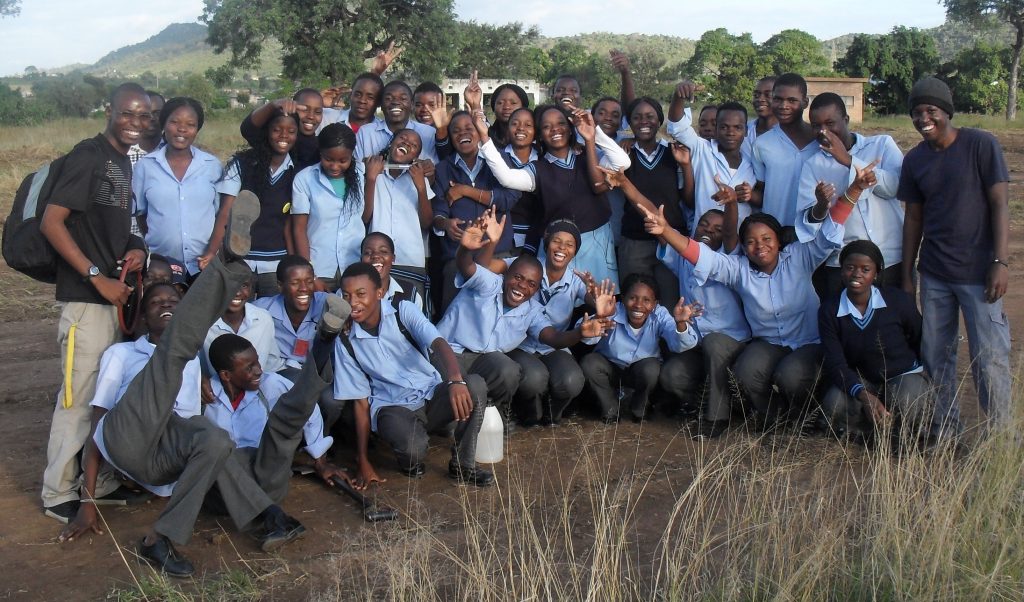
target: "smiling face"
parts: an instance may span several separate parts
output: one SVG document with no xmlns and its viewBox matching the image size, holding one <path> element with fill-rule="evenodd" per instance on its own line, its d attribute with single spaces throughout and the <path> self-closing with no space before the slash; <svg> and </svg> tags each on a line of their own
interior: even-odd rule
<svg viewBox="0 0 1024 602">
<path fill-rule="evenodd" d="M 514 148 L 524 148 L 533 144 L 535 137 L 535 125 L 532 112 L 527 109 L 522 109 L 514 112 L 510 117 L 508 121 L 510 141 Z"/>
<path fill-rule="evenodd" d="M 723 238 L 724 215 L 718 212 L 710 211 L 704 214 L 700 219 L 694 233 L 694 239 L 706 245 L 716 251 L 721 247 Z"/>
<path fill-rule="evenodd" d="M 772 108 L 771 104 L 773 93 L 774 80 L 768 79 L 758 82 L 753 92 L 752 105 L 756 116 L 762 118 L 767 118 L 772 116 Z"/>
<path fill-rule="evenodd" d="M 619 102 L 610 100 L 606 100 L 599 103 L 596 108 L 593 115 L 597 126 L 609 137 L 614 139 L 620 126 L 622 117 L 622 109 Z"/>
<path fill-rule="evenodd" d="M 164 331 L 172 318 L 177 305 L 181 299 L 181 295 L 175 287 L 167 283 L 159 283 L 146 298 L 146 302 L 143 308 L 143 320 L 150 334 L 158 336 Z"/>
<path fill-rule="evenodd" d="M 420 137 L 418 133 L 412 130 L 404 129 L 396 133 L 390 145 L 389 160 L 394 163 L 405 164 L 409 164 L 418 158 L 421 151 L 422 145 Z"/>
<path fill-rule="evenodd" d="M 412 95 L 409 89 L 402 85 L 393 85 L 384 87 L 382 99 L 382 105 L 385 122 L 390 126 L 397 126 L 406 124 L 412 112 L 413 104 Z"/>
<path fill-rule="evenodd" d="M 479 135 L 470 116 L 466 114 L 459 114 L 450 124 L 448 129 L 450 138 L 457 153 L 464 158 L 477 155 L 479 139 Z"/>
<path fill-rule="evenodd" d="M 246 302 L 250 299 L 251 295 L 252 280 L 251 278 L 242 284 L 229 303 L 226 312 L 229 314 L 236 314 L 244 312 Z"/>
<path fill-rule="evenodd" d="M 566 117 L 561 111 L 554 109 L 548 109 L 541 117 L 541 138 L 546 148 L 550 151 L 557 151 L 567 149 L 571 144 L 569 123 Z"/>
<path fill-rule="evenodd" d="M 299 97 L 295 100 L 299 104 L 307 108 L 298 110 L 298 114 L 300 125 L 300 134 L 308 136 L 315 136 L 317 127 L 321 124 L 323 113 L 323 100 L 320 94 L 310 92 Z"/>
<path fill-rule="evenodd" d="M 699 113 L 698 122 L 698 133 L 701 138 L 708 140 L 713 139 L 717 131 L 716 120 L 717 108 L 709 107 Z"/>
<path fill-rule="evenodd" d="M 716 134 L 715 138 L 718 143 L 719 150 L 723 152 L 733 151 L 740 148 L 746 136 L 746 127 L 745 116 L 742 112 L 734 110 L 721 111 L 716 121 Z"/>
<path fill-rule="evenodd" d="M 107 110 L 107 126 L 105 135 L 110 143 L 122 153 L 127 153 L 128 149 L 140 141 L 144 132 L 149 128 L 151 117 L 151 105 L 149 96 L 143 93 L 125 91 L 116 95 L 113 103 Z"/>
<path fill-rule="evenodd" d="M 634 108 L 629 120 L 630 126 L 637 142 L 642 143 L 650 142 L 654 140 L 661 125 L 655 108 L 646 102 L 639 102 Z"/>
<path fill-rule="evenodd" d="M 876 279 L 878 271 L 878 267 L 873 260 L 866 255 L 855 253 L 851 253 L 845 258 L 841 267 L 841 276 L 842 282 L 847 291 L 848 295 L 855 296 L 868 292 Z"/>
<path fill-rule="evenodd" d="M 494 101 L 494 111 L 496 120 L 502 122 L 507 122 L 515 110 L 524 106 L 518 95 L 511 89 L 506 88 L 500 92 Z"/>
<path fill-rule="evenodd" d="M 192 145 L 199 131 L 197 114 L 193 108 L 186 105 L 175 110 L 168 116 L 164 128 L 164 138 L 169 148 L 176 150 L 186 150 Z"/>
<path fill-rule="evenodd" d="M 379 323 L 380 315 L 380 302 L 385 293 L 384 289 L 377 286 L 366 274 L 344 278 L 341 283 L 342 297 L 351 305 L 351 319 L 358 324 L 374 327 Z"/>
<path fill-rule="evenodd" d="M 268 142 L 272 152 L 276 155 L 283 155 L 289 153 L 294 146 L 297 139 L 299 127 L 291 116 L 285 115 L 279 115 L 272 120 L 268 125 Z"/>
<path fill-rule="evenodd" d="M 516 261 L 510 266 L 503 279 L 503 300 L 505 305 L 510 308 L 515 308 L 526 302 L 536 294 L 540 286 L 542 275 L 540 268 L 532 262 L 522 261 Z"/>
<path fill-rule="evenodd" d="M 762 271 L 767 272 L 773 271 L 778 260 L 779 248 L 779 241 L 774 231 L 768 226 L 762 223 L 752 223 L 746 230 L 743 243 L 748 260 Z"/>
<path fill-rule="evenodd" d="M 353 151 L 343 146 L 320 150 L 320 155 L 321 159 L 320 164 L 322 172 L 330 179 L 337 179 L 343 177 L 352 165 L 353 157 Z"/>
<path fill-rule="evenodd" d="M 580 107 L 582 100 L 580 86 L 576 79 L 569 77 L 564 77 L 557 80 L 555 83 L 552 95 L 552 100 L 565 106 L 573 106 Z"/>
<path fill-rule="evenodd" d="M 931 145 L 935 145 L 946 138 L 951 132 L 952 127 L 949 114 L 939 107 L 928 104 L 919 104 L 914 107 L 911 113 L 912 124 L 925 141 Z"/>
<path fill-rule="evenodd" d="M 308 266 L 300 265 L 289 268 L 285 274 L 285 280 L 279 283 L 283 297 L 285 306 L 288 311 L 303 314 L 308 312 L 315 287 L 313 270 Z"/>
<path fill-rule="evenodd" d="M 808 104 L 808 99 L 798 86 L 776 85 L 773 90 L 772 105 L 772 111 L 779 123 L 783 125 L 787 125 L 797 123 L 802 120 L 803 112 L 806 108 Z"/>
<path fill-rule="evenodd" d="M 350 119 L 363 124 L 371 119 L 377 107 L 381 94 L 381 87 L 376 81 L 368 79 L 361 79 L 356 81 L 350 93 L 349 99 L 350 103 Z"/>
<path fill-rule="evenodd" d="M 545 260 L 549 270 L 564 271 L 576 255 L 578 251 L 575 238 L 570 232 L 559 231 L 552 234 L 547 244 Z"/>
<path fill-rule="evenodd" d="M 627 320 L 630 326 L 634 328 L 639 328 L 643 326 L 651 312 L 653 312 L 657 304 L 657 300 L 654 290 L 646 284 L 642 283 L 636 283 L 630 289 L 626 291 L 623 297 L 622 302 L 626 310 Z"/>
<path fill-rule="evenodd" d="M 395 259 L 395 255 L 393 249 L 387 240 L 380 236 L 374 236 L 372 235 L 367 237 L 362 246 L 361 253 L 361 261 L 374 267 L 381 276 L 382 281 L 386 281 L 390 275 L 390 271 Z"/>
<path fill-rule="evenodd" d="M 415 93 L 414 102 L 414 113 L 417 121 L 424 124 L 433 126 L 434 122 L 430 110 L 445 106 L 444 99 L 442 95 L 435 92 L 428 92 Z"/>
<path fill-rule="evenodd" d="M 250 391 L 255 391 L 259 389 L 263 373 L 256 350 L 251 346 L 232 357 L 230 370 L 222 370 L 220 374 L 221 378 L 228 381 L 235 390 Z"/>
</svg>

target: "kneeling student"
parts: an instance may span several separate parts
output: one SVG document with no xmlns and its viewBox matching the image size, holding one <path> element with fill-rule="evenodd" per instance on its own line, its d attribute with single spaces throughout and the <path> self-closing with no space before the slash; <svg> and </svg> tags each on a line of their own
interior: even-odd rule
<svg viewBox="0 0 1024 602">
<path fill-rule="evenodd" d="M 225 262 L 217 256 L 200 275 L 190 292 L 178 305 L 149 362 L 130 383 L 117 404 L 97 422 L 94 431 L 95 448 L 86 462 L 89 467 L 78 517 L 61 532 L 61 542 L 91 531 L 101 533 L 92 499 L 94 493 L 92 484 L 99 462 L 98 449 L 106 460 L 138 482 L 162 485 L 174 483 L 172 494 L 159 518 L 139 544 L 139 556 L 171 577 L 187 577 L 195 571 L 191 563 L 177 552 L 171 542 L 187 545 L 202 503 L 211 487 L 216 483 L 226 508 L 237 528 L 245 529 L 252 523 L 262 528 L 260 539 L 263 551 L 271 551 L 299 536 L 304 529 L 299 522 L 284 513 L 244 468 L 246 461 L 226 433 L 201 416 L 182 418 L 174 412 L 175 400 L 182 383 L 185 366 L 196 358 L 211 325 L 218 319 L 241 284 L 251 278 L 251 271 L 242 259 L 252 247 L 248 229 L 259 214 L 258 203 L 238 201 L 231 210 L 224 250 Z M 314 344 L 306 369 L 321 372 L 329 369 L 331 337 L 339 332 L 344 318 L 325 314 L 323 332 Z M 307 405 L 310 413 L 315 402 L 313 398 Z"/>
<path fill-rule="evenodd" d="M 409 301 L 385 302 L 380 274 L 368 263 L 356 263 L 347 267 L 341 277 L 342 295 L 352 306 L 350 332 L 337 340 L 335 351 L 335 398 L 356 400 L 354 411 L 357 451 L 356 487 L 363 488 L 376 481 L 382 481 L 369 461 L 367 451 L 370 432 L 374 431 L 392 447 L 402 472 L 411 477 L 423 475 L 429 434 L 456 420 L 455 439 L 448 468 L 449 477 L 484 487 L 493 483 L 493 475 L 475 465 L 476 444 L 486 402 L 486 385 L 481 377 L 474 375 L 463 376 L 451 348 L 420 310 Z M 438 363 L 445 371 L 444 380 L 428 359 L 428 350 L 436 354 Z"/>
</svg>

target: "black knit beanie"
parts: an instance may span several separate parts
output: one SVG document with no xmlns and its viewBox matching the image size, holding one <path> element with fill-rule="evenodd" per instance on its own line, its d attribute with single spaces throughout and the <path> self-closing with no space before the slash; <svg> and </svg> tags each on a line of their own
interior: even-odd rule
<svg viewBox="0 0 1024 602">
<path fill-rule="evenodd" d="M 928 76 L 919 80 L 914 84 L 910 93 L 908 104 L 908 110 L 912 113 L 916 105 L 927 104 L 935 106 L 945 111 L 951 118 L 954 113 L 952 97 L 949 87 L 942 81 L 934 77 Z"/>
<path fill-rule="evenodd" d="M 558 232 L 566 232 L 570 234 L 574 237 L 578 253 L 581 246 L 581 234 L 577 225 L 572 221 L 568 219 L 556 219 L 550 223 L 545 230 L 544 235 L 545 244 L 549 241 L 554 234 Z"/>
</svg>

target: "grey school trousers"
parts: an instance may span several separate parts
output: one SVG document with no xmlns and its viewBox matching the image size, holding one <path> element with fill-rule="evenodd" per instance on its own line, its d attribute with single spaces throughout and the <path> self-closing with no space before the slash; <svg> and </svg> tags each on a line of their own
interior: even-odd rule
<svg viewBox="0 0 1024 602">
<path fill-rule="evenodd" d="M 582 358 L 581 367 L 587 382 L 598 404 L 602 420 L 616 420 L 625 408 L 619 406 L 628 403 L 632 418 L 639 420 L 644 419 L 650 394 L 658 384 L 661 362 L 659 358 L 652 357 L 639 360 L 623 368 L 613 363 L 600 353 L 592 352 Z M 633 395 L 620 401 L 618 397 L 618 389 L 620 385 L 633 388 Z"/>
<path fill-rule="evenodd" d="M 813 403 L 821 375 L 823 359 L 823 349 L 819 343 L 808 344 L 795 349 L 770 343 L 761 339 L 755 339 L 740 353 L 732 368 L 741 394 L 746 403 L 755 411 L 773 420 L 786 411 L 795 412 L 813 409 Z"/>
<path fill-rule="evenodd" d="M 545 418 L 557 423 L 568 404 L 582 392 L 585 382 L 583 371 L 569 352 L 557 350 L 547 354 L 531 353 L 517 348 L 506 355 L 520 365 L 522 377 L 512 402 L 518 418 L 523 424 L 534 424 Z M 544 403 L 546 396 L 549 403 Z"/>
<path fill-rule="evenodd" d="M 659 379 L 662 390 L 684 406 L 702 407 L 703 419 L 710 421 L 724 421 L 730 419 L 732 394 L 729 370 L 736 358 L 747 345 L 721 333 L 709 333 L 702 338 L 700 345 L 684 352 L 670 355 L 663 365 Z M 701 390 L 707 381 L 707 396 L 702 405 Z"/>
<path fill-rule="evenodd" d="M 933 389 L 930 381 L 923 373 L 902 374 L 889 380 L 881 387 L 875 387 L 876 391 L 881 391 L 879 397 L 888 410 L 899 417 L 902 431 L 910 436 L 928 434 L 931 418 Z M 861 434 L 871 433 L 874 427 L 864 402 L 831 385 L 821 401 L 825 417 L 836 432 L 843 430 L 850 433 Z"/>
<path fill-rule="evenodd" d="M 250 475 L 245 455 L 237 451 L 228 433 L 201 416 L 184 419 L 173 412 L 176 394 L 180 388 L 185 364 L 196 357 L 211 326 L 223 313 L 232 297 L 251 274 L 247 265 L 240 261 L 225 264 L 217 257 L 205 269 L 179 304 L 151 359 L 131 383 L 119 403 L 103 418 L 103 437 L 112 462 L 137 481 L 158 485 L 176 482 L 173 493 L 154 526 L 156 532 L 183 546 L 188 542 L 205 496 L 215 483 L 237 528 L 242 529 L 271 504 L 271 500 Z"/>
<path fill-rule="evenodd" d="M 503 416 L 508 416 L 511 408 L 511 400 L 519 388 L 522 375 L 520 365 L 503 352 L 476 353 L 467 350 L 456 354 L 456 358 L 463 376 L 471 374 L 477 374 L 483 378 L 487 387 L 487 399 L 501 411 Z"/>
<path fill-rule="evenodd" d="M 414 410 L 401 406 L 389 406 L 381 408 L 377 414 L 377 434 L 391 446 L 401 469 L 408 471 L 424 461 L 428 450 L 429 437 L 428 433 L 436 431 L 455 420 L 450 401 L 449 386 L 442 382 L 435 389 L 431 399 L 425 400 L 424 407 Z M 473 408 L 469 418 L 457 424 L 454 432 L 455 442 L 452 448 L 452 461 L 464 468 L 474 468 L 477 440 L 482 423 L 487 399 L 487 388 L 483 378 L 475 373 L 464 376 L 473 401 Z"/>
</svg>

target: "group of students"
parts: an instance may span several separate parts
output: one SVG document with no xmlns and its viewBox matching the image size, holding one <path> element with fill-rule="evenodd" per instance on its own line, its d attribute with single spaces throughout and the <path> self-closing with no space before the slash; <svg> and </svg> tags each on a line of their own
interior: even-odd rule
<svg viewBox="0 0 1024 602">
<path fill-rule="evenodd" d="M 500 86 L 490 96 L 490 122 L 475 74 L 463 95 L 469 110 L 449 113 L 440 87 L 381 81 L 382 68 L 356 77 L 343 110 L 330 93 L 307 89 L 254 110 L 240 126 L 248 146 L 224 166 L 194 144 L 204 120 L 202 105 L 189 98 L 164 99 L 128 83 L 115 90 L 103 140 L 107 188 L 81 189 L 92 157 L 84 150 L 44 216 L 43 231 L 63 258 L 56 294 L 71 312 L 101 311 L 103 319 L 61 316 L 65 378 L 54 416 L 43 495 L 47 514 L 68 523 L 63 540 L 97 529 L 95 504 L 135 502 L 141 494 L 119 487 L 111 466 L 170 501 L 140 545 L 140 555 L 171 575 L 191 575 L 192 567 L 171 545 L 186 543 L 201 506 L 229 513 L 240 529 L 254 526 L 263 549 L 272 550 L 302 534 L 304 527 L 280 509 L 295 450 L 303 443 L 320 477 L 350 479 L 360 489 L 382 480 L 367 453 L 374 435 L 392 450 L 402 474 L 422 476 L 430 434 L 454 436 L 448 474 L 457 481 L 486 487 L 494 476 L 475 464 L 475 447 L 486 404 L 498 405 L 512 426 L 557 425 L 573 406 L 608 423 L 649 418 L 652 407 L 688 417 L 694 438 L 715 438 L 740 420 L 767 430 L 789 421 L 865 438 L 892 415 L 931 441 L 957 436 L 963 429 L 955 400 L 956 320 L 964 312 L 981 406 L 992 424 L 1005 424 L 1009 405 L 1009 334 L 1001 303 L 1007 280 L 1007 171 L 996 139 L 984 132 L 953 128 L 950 90 L 936 78 L 924 78 L 912 90 L 907 108 L 924 141 L 904 157 L 890 136 L 852 133 L 843 98 L 826 92 L 809 103 L 804 78 L 792 73 L 761 79 L 753 94 L 754 117 L 737 101 L 701 108 L 695 130 L 690 109 L 699 88 L 688 80 L 677 85 L 666 114 L 659 100 L 635 95 L 627 58 L 614 52 L 623 94 L 582 109 L 580 83 L 570 75 L 555 80 L 551 103 L 531 109 L 528 94 L 514 83 Z M 116 268 L 146 271 L 141 337 L 117 344 L 108 309 L 126 301 L 131 289 L 111 276 Z M 356 468 L 349 475 L 326 459 L 335 434 L 354 440 Z M 923 317 L 917 309 L 914 268 L 919 250 Z M 73 453 L 85 448 L 81 481 Z"/>
</svg>

